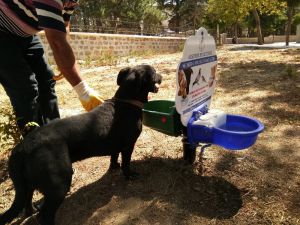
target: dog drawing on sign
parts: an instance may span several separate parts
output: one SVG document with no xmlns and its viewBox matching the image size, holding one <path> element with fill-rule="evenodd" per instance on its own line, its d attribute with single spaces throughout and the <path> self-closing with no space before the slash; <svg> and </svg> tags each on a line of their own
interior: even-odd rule
<svg viewBox="0 0 300 225">
<path fill-rule="evenodd" d="M 89 112 L 67 118 L 56 120 L 42 127 L 37 128 L 27 135 L 25 139 L 16 146 L 12 151 L 8 163 L 8 167 L 10 178 L 12 179 L 15 191 L 15 198 L 13 203 L 7 211 L 0 215 L 0 224 L 3 225 L 13 220 L 24 209 L 27 216 L 33 215 L 34 211 L 32 204 L 32 198 L 34 190 L 39 190 L 44 196 L 44 201 L 37 215 L 37 219 L 41 225 L 51 225 L 55 224 L 55 216 L 58 209 L 70 188 L 72 177 L 72 163 L 86 158 L 98 156 L 111 156 L 110 169 L 121 169 L 126 178 L 133 178 L 138 174 L 130 169 L 131 156 L 134 149 L 134 145 L 142 130 L 142 112 L 143 104 L 148 101 L 148 93 L 152 92 L 156 93 L 162 80 L 162 76 L 156 72 L 154 68 L 148 65 L 140 65 L 132 68 L 128 67 L 121 70 L 118 75 L 117 80 L 119 87 L 112 99 L 107 100 L 102 104 Z M 122 157 L 121 166 L 118 162 L 119 152 Z"/>
<path fill-rule="evenodd" d="M 178 81 L 179 85 L 178 96 L 182 96 L 183 99 L 185 99 L 187 95 L 186 89 L 187 85 L 186 77 L 183 70 L 179 70 L 178 73 Z"/>
<path fill-rule="evenodd" d="M 186 89 L 187 96 L 189 93 L 189 89 L 192 73 L 193 75 L 193 71 L 192 68 L 187 68 L 183 70 L 185 75 L 187 84 Z"/>
<path fill-rule="evenodd" d="M 192 73 L 193 75 L 193 70 L 191 68 L 188 68 L 184 69 L 180 69 L 178 72 L 178 81 L 179 87 L 178 96 L 182 96 L 183 99 L 185 99 L 189 93 L 189 87 L 191 79 Z"/>
<path fill-rule="evenodd" d="M 211 68 L 211 74 L 209 80 L 209 87 L 212 87 L 216 79 L 216 75 L 217 65 L 216 65 L 212 67 Z"/>
</svg>

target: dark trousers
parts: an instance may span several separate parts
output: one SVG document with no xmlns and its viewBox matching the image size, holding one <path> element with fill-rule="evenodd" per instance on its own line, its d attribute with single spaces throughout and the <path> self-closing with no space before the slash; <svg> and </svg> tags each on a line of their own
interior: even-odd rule
<svg viewBox="0 0 300 225">
<path fill-rule="evenodd" d="M 36 122 L 40 125 L 43 125 L 47 123 L 51 120 L 60 117 L 58 108 L 57 99 L 54 87 L 56 82 L 52 79 L 54 74 L 50 67 L 45 60 L 44 51 L 41 41 L 37 35 L 31 36 L 26 38 L 8 34 L 0 31 L 0 81 L 10 99 L 11 103 L 16 114 L 18 126 L 22 131 L 27 122 Z"/>
</svg>

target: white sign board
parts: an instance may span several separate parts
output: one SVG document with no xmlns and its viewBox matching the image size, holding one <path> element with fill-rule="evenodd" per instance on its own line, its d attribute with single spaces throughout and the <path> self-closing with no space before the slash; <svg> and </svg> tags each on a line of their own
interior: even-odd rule
<svg viewBox="0 0 300 225">
<path fill-rule="evenodd" d="M 207 106 L 209 109 L 212 95 L 214 91 L 216 83 L 216 72 L 217 66 L 216 45 L 213 37 L 208 34 L 206 28 L 200 28 L 194 36 L 190 36 L 186 41 L 184 47 L 183 56 L 177 68 L 176 75 L 176 81 L 177 85 L 175 101 L 176 103 L 176 109 L 181 116 L 181 121 L 184 126 L 186 126 L 195 109 Z"/>
</svg>

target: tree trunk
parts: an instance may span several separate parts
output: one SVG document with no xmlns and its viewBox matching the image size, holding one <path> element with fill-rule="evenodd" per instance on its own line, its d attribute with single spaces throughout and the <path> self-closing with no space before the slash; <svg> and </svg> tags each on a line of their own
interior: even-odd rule
<svg viewBox="0 0 300 225">
<path fill-rule="evenodd" d="M 293 9 L 290 5 L 288 8 L 287 15 L 288 18 L 286 28 L 286 46 L 289 46 L 290 39 L 291 27 L 293 13 Z"/>
<path fill-rule="evenodd" d="M 181 5 L 181 0 L 175 0 L 176 5 L 175 6 L 174 11 L 175 9 L 175 33 L 178 34 L 179 34 L 180 29 L 179 25 L 180 27 L 180 11 L 179 13 Z"/>
<path fill-rule="evenodd" d="M 238 22 L 236 22 L 234 27 L 235 37 L 234 36 L 235 40 L 235 44 L 238 44 Z"/>
<path fill-rule="evenodd" d="M 256 8 L 255 7 L 252 11 L 255 19 L 256 25 L 258 42 L 256 43 L 259 45 L 263 45 L 263 40 L 261 28 L 260 18 Z"/>
<path fill-rule="evenodd" d="M 175 19 L 176 17 L 175 22 L 175 32 L 177 35 L 180 31 L 180 17 L 179 13 L 176 13 L 176 15 Z"/>
<path fill-rule="evenodd" d="M 84 32 L 88 32 L 89 30 L 89 21 L 88 17 L 84 17 L 83 20 L 84 27 L 83 30 Z"/>
<path fill-rule="evenodd" d="M 98 18 L 96 20 L 96 29 L 97 33 L 100 33 L 100 29 L 102 26 L 101 20 Z"/>
</svg>

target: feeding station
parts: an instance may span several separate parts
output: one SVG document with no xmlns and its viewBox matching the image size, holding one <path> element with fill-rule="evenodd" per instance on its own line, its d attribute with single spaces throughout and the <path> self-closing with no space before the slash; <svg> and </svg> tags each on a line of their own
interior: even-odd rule
<svg viewBox="0 0 300 225">
<path fill-rule="evenodd" d="M 184 46 L 183 55 L 177 67 L 176 74 L 176 83 L 175 100 L 156 100 L 150 101 L 144 105 L 143 112 L 143 124 L 155 130 L 171 136 L 182 136 L 184 159 L 191 163 L 195 161 L 196 148 L 201 145 L 201 156 L 206 148 L 214 144 L 218 145 L 228 150 L 242 150 L 248 148 L 254 144 L 257 139 L 259 133 L 263 131 L 264 125 L 257 119 L 242 115 L 228 114 L 220 110 L 210 108 L 212 98 L 216 85 L 217 60 L 215 39 L 207 32 L 206 28 L 200 28 L 195 34 L 187 39 Z"/>
</svg>

